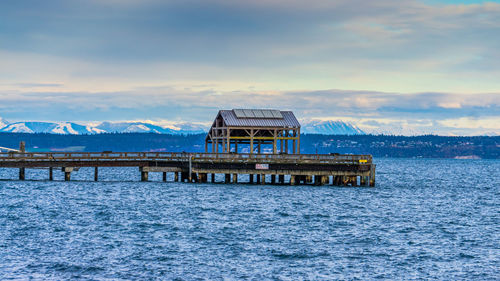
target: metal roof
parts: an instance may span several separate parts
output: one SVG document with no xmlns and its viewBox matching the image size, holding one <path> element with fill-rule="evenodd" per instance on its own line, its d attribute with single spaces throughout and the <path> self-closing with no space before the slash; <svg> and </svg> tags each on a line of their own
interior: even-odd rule
<svg viewBox="0 0 500 281">
<path fill-rule="evenodd" d="M 232 109 L 235 114 L 237 118 L 260 118 L 279 119 L 283 119 L 283 116 L 279 110 L 265 109 Z"/>
<path fill-rule="evenodd" d="M 297 128 L 300 127 L 300 124 L 294 115 L 292 111 L 282 111 L 276 110 L 279 114 L 273 111 L 269 110 L 251 110 L 251 113 L 248 112 L 243 112 L 243 116 L 240 111 L 237 115 L 245 117 L 238 117 L 235 112 L 238 112 L 238 110 L 220 110 L 219 113 L 227 126 L 242 127 L 293 127 Z M 252 112 L 255 116 L 256 111 L 259 117 L 247 117 L 247 113 L 250 115 Z M 260 117 L 259 113 L 266 111 L 265 115 L 273 117 Z M 281 118 L 277 117 L 281 114 Z"/>
</svg>

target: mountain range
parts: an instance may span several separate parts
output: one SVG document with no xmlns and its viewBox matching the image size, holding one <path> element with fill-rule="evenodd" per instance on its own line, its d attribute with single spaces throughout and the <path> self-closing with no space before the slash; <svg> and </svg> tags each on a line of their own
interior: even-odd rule
<svg viewBox="0 0 500 281">
<path fill-rule="evenodd" d="M 71 134 L 76 135 L 110 133 L 147 133 L 170 134 L 194 134 L 203 133 L 209 130 L 207 126 L 183 122 L 170 127 L 162 126 L 146 122 L 103 122 L 95 126 L 83 125 L 71 122 L 15 122 L 11 123 L 0 117 L 0 132 L 23 133 Z M 366 133 L 353 124 L 341 121 L 318 121 L 315 120 L 303 122 L 301 132 L 308 134 L 343 135 L 361 135 Z"/>
</svg>

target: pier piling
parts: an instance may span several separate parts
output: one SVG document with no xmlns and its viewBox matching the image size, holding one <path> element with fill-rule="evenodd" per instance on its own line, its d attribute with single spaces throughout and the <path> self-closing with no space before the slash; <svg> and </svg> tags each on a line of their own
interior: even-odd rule
<svg viewBox="0 0 500 281">
<path fill-rule="evenodd" d="M 21 168 L 19 168 L 19 180 L 25 180 L 25 168 L 23 167 Z"/>
<path fill-rule="evenodd" d="M 98 167 L 96 166 L 94 170 L 94 181 L 98 181 Z"/>
</svg>

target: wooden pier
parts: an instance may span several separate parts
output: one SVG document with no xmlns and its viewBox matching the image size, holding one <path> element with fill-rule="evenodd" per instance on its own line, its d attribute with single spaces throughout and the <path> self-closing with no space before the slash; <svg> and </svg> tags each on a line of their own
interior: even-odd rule
<svg viewBox="0 0 500 281">
<path fill-rule="evenodd" d="M 137 167 L 141 175 L 141 181 L 148 181 L 150 173 L 163 173 L 163 181 L 167 181 L 167 173 L 174 173 L 174 181 L 203 183 L 208 182 L 217 182 L 216 178 L 223 178 L 223 183 L 280 184 L 309 184 L 320 185 L 329 184 L 339 186 L 375 186 L 375 165 L 372 161 L 372 155 L 347 155 L 329 154 L 325 155 L 311 154 L 261 154 L 253 153 L 249 154 L 237 153 L 178 153 L 156 152 L 88 152 L 69 153 L 49 152 L 9 152 L 0 154 L 0 168 L 19 168 L 19 180 L 25 180 L 25 170 L 31 168 L 48 168 L 48 180 L 53 180 L 53 169 L 61 169 L 64 173 L 64 179 L 69 182 L 72 173 L 76 172 L 80 167 L 94 167 L 94 181 L 99 179 L 99 167 Z M 218 173 L 225 176 L 215 177 Z"/>
</svg>

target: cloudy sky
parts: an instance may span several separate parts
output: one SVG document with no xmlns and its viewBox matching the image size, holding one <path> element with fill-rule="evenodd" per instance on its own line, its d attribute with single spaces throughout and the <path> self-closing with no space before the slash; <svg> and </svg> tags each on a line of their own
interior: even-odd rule
<svg viewBox="0 0 500 281">
<path fill-rule="evenodd" d="M 0 8 L 0 116 L 10 121 L 73 121 L 88 122 L 128 120 L 210 122 L 218 109 L 243 108 L 273 108 L 293 110 L 300 119 L 341 120 L 349 121 L 368 131 L 399 131 L 448 135 L 500 134 L 500 1 L 403 0 L 254 0 L 250 1 L 228 0 L 1 0 Z"/>
</svg>

